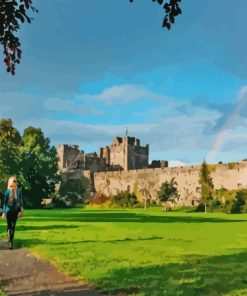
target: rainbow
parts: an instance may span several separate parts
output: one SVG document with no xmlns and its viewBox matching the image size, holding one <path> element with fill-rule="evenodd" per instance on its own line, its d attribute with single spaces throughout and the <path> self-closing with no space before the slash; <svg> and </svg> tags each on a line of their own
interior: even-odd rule
<svg viewBox="0 0 247 296">
<path fill-rule="evenodd" d="M 247 103 L 247 86 L 244 86 L 239 93 L 238 100 L 236 105 L 232 112 L 225 122 L 223 126 L 219 132 L 216 136 L 214 141 L 208 154 L 206 157 L 206 161 L 208 162 L 215 163 L 216 161 L 216 157 L 217 153 L 221 148 L 227 137 L 229 130 L 229 129 L 233 124 L 238 115 L 241 110 Z"/>
</svg>

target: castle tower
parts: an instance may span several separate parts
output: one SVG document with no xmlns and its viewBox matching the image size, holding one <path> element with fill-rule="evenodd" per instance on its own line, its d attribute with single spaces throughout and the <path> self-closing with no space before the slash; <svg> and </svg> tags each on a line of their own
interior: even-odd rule
<svg viewBox="0 0 247 296">
<path fill-rule="evenodd" d="M 57 148 L 58 163 L 58 167 L 59 171 L 62 171 L 69 167 L 70 163 L 80 154 L 79 146 L 77 145 L 71 145 L 63 144 L 59 144 Z"/>
</svg>

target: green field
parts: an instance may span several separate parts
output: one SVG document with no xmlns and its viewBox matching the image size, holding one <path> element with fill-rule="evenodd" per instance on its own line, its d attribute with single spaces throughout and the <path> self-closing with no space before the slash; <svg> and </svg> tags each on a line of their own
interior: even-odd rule
<svg viewBox="0 0 247 296">
<path fill-rule="evenodd" d="M 142 209 L 114 210 L 81 209 L 63 210 L 27 210 L 25 218 L 20 219 L 18 223 L 15 242 L 18 247 L 27 247 L 37 254 L 52 261 L 59 269 L 79 279 L 85 279 L 107 294 L 110 292 L 116 295 L 120 290 L 130 295 L 247 295 L 247 215 L 236 215 L 209 213 L 189 213 L 177 212 L 165 213 L 159 208 L 153 208 L 144 213 Z M 4 221 L 0 221 L 1 238 L 6 238 Z"/>
</svg>

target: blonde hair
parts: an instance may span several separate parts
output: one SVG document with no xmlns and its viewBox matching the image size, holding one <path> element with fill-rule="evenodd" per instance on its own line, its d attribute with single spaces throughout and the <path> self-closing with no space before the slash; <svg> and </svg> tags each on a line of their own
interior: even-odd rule
<svg viewBox="0 0 247 296">
<path fill-rule="evenodd" d="M 13 184 L 14 182 L 12 181 L 16 180 L 16 176 L 11 176 L 8 181 L 8 187 L 6 188 L 11 189 L 12 189 Z"/>
</svg>

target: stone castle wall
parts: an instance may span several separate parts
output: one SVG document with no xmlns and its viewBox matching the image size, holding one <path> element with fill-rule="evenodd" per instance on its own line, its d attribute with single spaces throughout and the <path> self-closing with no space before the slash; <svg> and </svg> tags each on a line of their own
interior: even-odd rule
<svg viewBox="0 0 247 296">
<path fill-rule="evenodd" d="M 174 177 L 178 185 L 178 190 L 180 197 L 178 204 L 185 205 L 191 205 L 199 200 L 200 192 L 198 180 L 199 176 L 200 166 L 187 166 L 183 167 L 146 169 L 124 171 L 100 172 L 94 173 L 94 187 L 96 192 L 108 195 L 117 193 L 120 191 L 127 191 L 134 192 L 137 188 L 140 193 L 145 188 L 149 193 L 149 197 L 153 200 L 157 200 L 157 192 L 164 181 L 169 181 Z M 210 166 L 211 172 L 215 189 L 219 189 L 223 187 L 229 190 L 243 188 L 247 188 L 247 162 L 241 162 L 236 164 L 219 164 Z"/>
</svg>

